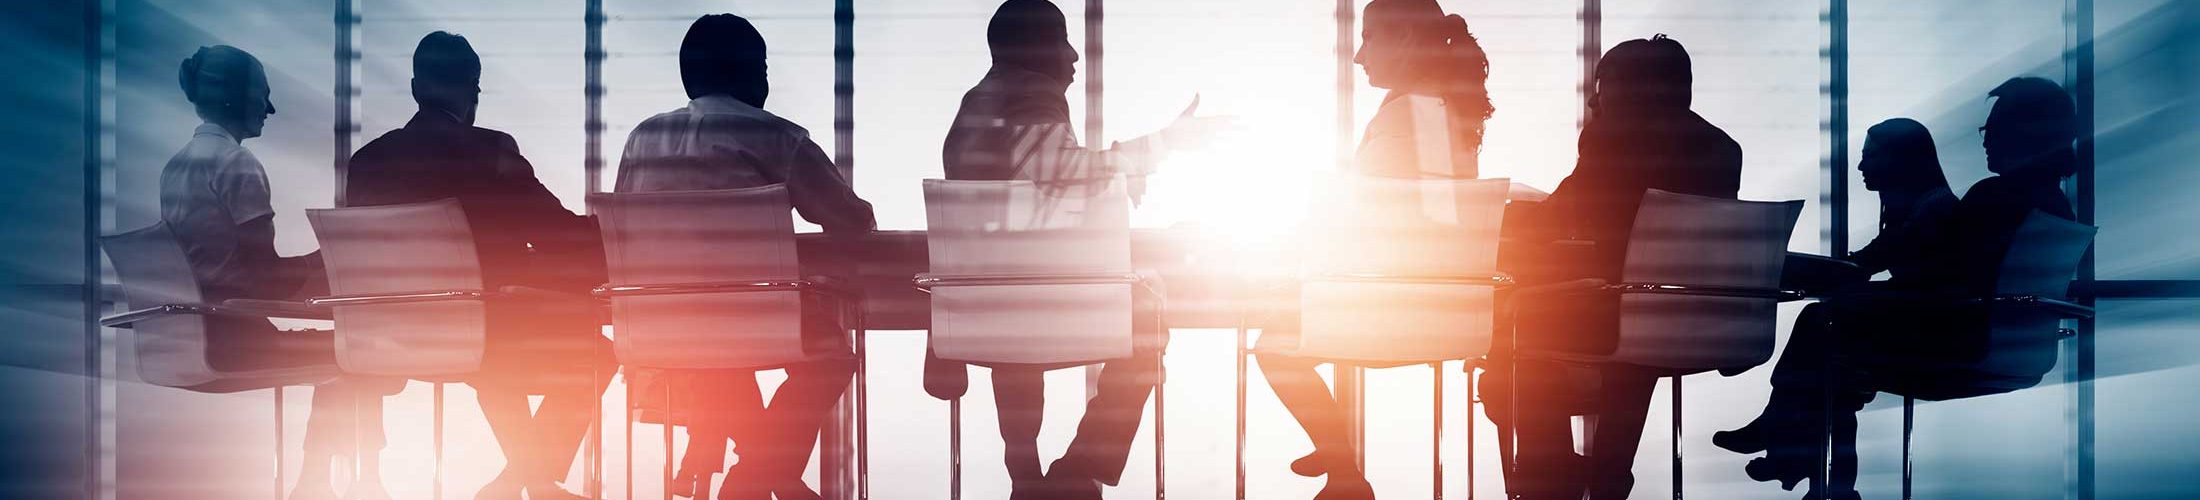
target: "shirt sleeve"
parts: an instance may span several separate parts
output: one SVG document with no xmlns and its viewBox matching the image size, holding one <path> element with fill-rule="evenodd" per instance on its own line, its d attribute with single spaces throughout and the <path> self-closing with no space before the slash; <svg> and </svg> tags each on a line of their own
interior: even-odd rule
<svg viewBox="0 0 2200 500">
<path fill-rule="evenodd" d="M 241 225 L 255 219 L 274 215 L 268 178 L 263 167 L 248 150 L 240 149 L 224 159 L 212 180 L 211 190 L 215 193 L 224 210 L 229 214 L 232 223 Z"/>
<path fill-rule="evenodd" d="M 1042 183 L 1077 183 L 1103 181 L 1118 175 L 1139 176 L 1150 175 L 1166 146 L 1158 136 L 1148 136 L 1124 143 L 1111 150 L 1090 149 L 1077 144 L 1070 127 L 1065 123 L 1011 126 L 1010 166 L 1017 178 Z"/>
<path fill-rule="evenodd" d="M 827 232 L 866 231 L 876 228 L 876 224 L 872 206 L 856 194 L 850 181 L 815 142 L 802 135 L 795 135 L 794 139 L 792 161 L 784 177 L 792 200 L 798 212 L 804 219 L 822 226 Z"/>
</svg>

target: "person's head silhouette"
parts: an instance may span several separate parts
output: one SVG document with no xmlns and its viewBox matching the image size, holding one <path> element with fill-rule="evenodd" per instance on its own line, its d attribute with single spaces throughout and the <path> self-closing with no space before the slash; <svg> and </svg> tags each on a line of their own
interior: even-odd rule
<svg viewBox="0 0 2200 500">
<path fill-rule="evenodd" d="M 2020 77 L 2010 79 L 1989 92 L 1989 96 L 1996 99 L 1981 130 L 1989 171 L 2003 175 L 2042 175 L 2058 178 L 2073 175 L 2077 166 L 2073 142 L 2077 137 L 2077 109 L 2069 93 L 2054 82 L 2039 77 Z"/>
<path fill-rule="evenodd" d="M 731 14 L 715 14 L 702 17 L 692 24 L 681 44 L 679 58 L 683 86 L 690 99 L 711 95 L 727 95 L 755 107 L 763 108 L 769 91 L 766 60 L 766 43 L 759 31 L 747 19 Z"/>
<path fill-rule="evenodd" d="M 188 101 L 192 103 L 198 116 L 207 122 L 221 127 L 239 140 L 258 137 L 262 134 L 266 118 L 277 112 L 269 97 L 271 93 L 263 65 L 254 57 L 245 51 L 226 45 L 199 48 L 195 54 L 182 62 L 179 69 L 179 83 Z"/>
<path fill-rule="evenodd" d="M 1065 86 L 1073 79 L 1078 55 L 1068 39 L 1066 17 L 1060 9 L 1048 0 L 1007 0 L 998 9 L 988 25 L 987 42 L 995 65 L 1027 70 L 1053 77 Z"/>
<path fill-rule="evenodd" d="M 1487 55 L 1461 16 L 1445 14 L 1435 0 L 1373 0 L 1365 7 L 1361 49 L 1353 57 L 1366 74 L 1371 85 L 1396 91 L 1421 92 L 1443 96 L 1453 119 L 1453 128 L 1465 141 L 1464 146 L 1479 148 L 1483 127 L 1494 111 L 1487 89 L 1489 66 Z"/>
<path fill-rule="evenodd" d="M 479 101 L 482 67 L 480 58 L 464 37 L 440 31 L 427 34 L 419 43 L 411 60 L 414 74 L 411 83 L 413 96 L 424 110 L 431 109 L 447 113 L 463 123 L 473 124 Z"/>
<path fill-rule="evenodd" d="M 1648 39 L 1634 39 L 1616 45 L 1603 56 L 1595 67 L 1594 87 L 1589 103 L 1595 113 L 1617 112 L 1686 110 L 1691 102 L 1692 71 L 1690 56 L 1679 42 L 1660 34 Z"/>
<path fill-rule="evenodd" d="M 1935 188 L 1946 189 L 1948 184 L 1937 156 L 1937 150 L 1929 130 L 1919 122 L 1906 118 L 1893 118 L 1878 123 L 1868 129 L 1857 168 L 1867 189 L 1889 195 L 1921 193 Z"/>
</svg>

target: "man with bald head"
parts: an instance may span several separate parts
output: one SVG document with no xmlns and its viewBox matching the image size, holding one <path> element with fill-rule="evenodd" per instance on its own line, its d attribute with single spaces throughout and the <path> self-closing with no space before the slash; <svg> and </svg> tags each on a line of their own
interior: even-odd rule
<svg viewBox="0 0 2200 500">
<path fill-rule="evenodd" d="M 593 224 L 569 211 L 541 184 L 511 135 L 473 125 L 480 95 L 481 61 L 465 38 L 440 31 L 424 36 L 414 54 L 412 90 L 420 109 L 405 125 L 366 144 L 351 158 L 345 190 L 348 206 L 366 206 L 415 203 L 450 198 L 460 201 L 474 235 L 486 290 L 516 285 L 582 294 L 605 281 L 600 247 Z M 480 371 L 468 379 L 506 457 L 506 468 L 475 497 L 490 500 L 579 498 L 556 484 L 565 477 L 587 432 L 596 403 L 615 366 L 593 311 L 577 311 L 493 302 L 488 313 L 488 342 Z M 538 409 L 529 412 L 529 395 L 545 396 Z"/>
</svg>

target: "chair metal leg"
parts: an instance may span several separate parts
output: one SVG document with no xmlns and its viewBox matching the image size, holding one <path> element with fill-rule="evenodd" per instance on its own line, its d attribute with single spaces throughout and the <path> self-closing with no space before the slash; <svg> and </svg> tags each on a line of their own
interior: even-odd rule
<svg viewBox="0 0 2200 500">
<path fill-rule="evenodd" d="M 963 470 L 962 461 L 962 404 L 961 397 L 949 400 L 950 408 L 950 483 L 950 500 L 961 500 Z"/>
<path fill-rule="evenodd" d="M 284 444 L 284 392 L 282 386 L 273 387 L 274 421 L 275 438 L 274 443 L 275 452 L 274 477 L 274 485 L 275 499 L 280 500 L 284 498 L 284 489 L 285 477 L 283 470 L 285 461 Z"/>
<path fill-rule="evenodd" d="M 603 401 L 599 390 L 598 397 L 594 398 L 594 411 L 591 416 L 587 451 L 590 458 L 588 462 L 588 496 L 593 500 L 603 500 L 603 454 L 602 443 L 604 438 L 602 420 Z M 601 367 L 592 362 L 589 383 L 594 385 L 600 376 Z"/>
<path fill-rule="evenodd" d="M 634 451 L 634 425 L 635 415 L 633 403 L 635 386 L 631 384 L 630 372 L 620 374 L 622 387 L 622 418 L 624 430 L 624 444 L 623 455 L 625 494 L 622 500 L 632 500 L 636 498 L 634 494 L 634 468 L 633 463 Z"/>
<path fill-rule="evenodd" d="M 856 410 L 856 487 L 858 500 L 869 500 L 868 447 L 871 443 L 868 438 L 868 408 L 869 404 L 867 388 L 867 334 L 859 318 L 856 323 L 854 351 L 857 363 L 855 376 Z M 856 315 L 861 318 L 860 306 Z"/>
<path fill-rule="evenodd" d="M 1245 500 L 1247 481 L 1245 459 L 1245 452 L 1247 433 L 1247 403 L 1248 371 L 1247 358 L 1249 354 L 1247 347 L 1248 335 L 1244 319 L 1241 313 L 1239 320 L 1235 343 L 1236 361 L 1235 433 L 1234 444 L 1235 476 L 1235 500 Z"/>
<path fill-rule="evenodd" d="M 1476 408 L 1480 403 L 1476 388 L 1476 369 L 1471 359 L 1464 369 L 1466 384 L 1466 397 L 1468 402 L 1466 418 L 1467 480 L 1467 500 L 1473 500 L 1476 496 L 1476 476 L 1477 470 L 1475 457 L 1478 453 L 1476 439 Z"/>
<path fill-rule="evenodd" d="M 1905 396 L 1903 400 L 1903 418 L 1901 446 L 1902 464 L 1902 477 L 1901 484 L 1903 500 L 1911 500 L 1913 496 L 1913 467 L 1911 449 L 1914 424 L 1914 398 Z"/>
<path fill-rule="evenodd" d="M 1671 460 L 1671 466 L 1672 496 L 1674 500 L 1681 500 L 1683 496 L 1683 465 L 1682 442 L 1683 433 L 1682 414 L 1683 407 L 1682 392 L 1682 376 L 1677 376 L 1670 377 L 1672 383 L 1671 414 L 1672 455 Z"/>
<path fill-rule="evenodd" d="M 1153 390 L 1155 430 L 1154 434 L 1155 500 L 1166 500 L 1166 470 L 1165 451 L 1166 433 L 1165 388 L 1167 373 L 1164 352 L 1157 364 L 1156 383 Z"/>
<path fill-rule="evenodd" d="M 432 439 L 434 468 L 432 485 L 433 489 L 432 496 L 433 500 L 441 500 L 443 496 L 444 433 L 445 383 L 439 382 L 433 384 L 432 398 L 433 402 L 432 417 Z"/>
<path fill-rule="evenodd" d="M 1443 363 L 1439 361 L 1430 365 L 1433 375 L 1432 406 L 1433 410 L 1431 447 L 1432 459 L 1432 497 L 1436 500 L 1442 500 L 1444 491 L 1444 472 L 1442 454 L 1444 415 L 1444 382 Z"/>
<path fill-rule="evenodd" d="M 670 373 L 666 373 L 664 382 L 666 398 L 662 429 L 664 462 L 661 468 L 663 499 L 668 500 L 673 500 L 671 484 L 674 477 L 675 455 L 675 445 L 674 426 L 676 411 L 675 391 L 673 390 L 674 380 Z"/>
</svg>

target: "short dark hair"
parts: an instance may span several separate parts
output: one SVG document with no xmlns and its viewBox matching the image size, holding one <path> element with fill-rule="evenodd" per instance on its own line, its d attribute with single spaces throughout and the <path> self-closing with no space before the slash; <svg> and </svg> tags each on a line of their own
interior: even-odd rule
<svg viewBox="0 0 2200 500">
<path fill-rule="evenodd" d="M 989 48 L 997 60 L 1006 55 L 1010 56 L 1039 47 L 1048 47 L 1061 41 L 1067 34 L 1066 17 L 1059 7 L 1047 0 L 1005 0 L 989 20 L 987 38 Z"/>
<path fill-rule="evenodd" d="M 2006 124 L 2012 121 L 2026 122 L 2026 128 L 2050 135 L 2042 138 L 2063 141 L 2075 140 L 2077 135 L 2077 113 L 2075 104 L 2069 93 L 2053 81 L 2038 77 L 2015 77 L 2004 82 L 1990 91 L 1987 96 L 1996 99 L 1989 114 L 1987 126 Z"/>
<path fill-rule="evenodd" d="M 745 18 L 732 14 L 705 15 L 695 21 L 687 32 L 680 47 L 679 60 L 684 89 L 691 99 L 716 94 L 730 94 L 753 105 L 761 106 L 766 75 L 766 43 L 760 32 Z"/>
<path fill-rule="evenodd" d="M 420 40 L 412 59 L 414 79 L 438 83 L 455 83 L 468 84 L 478 82 L 482 71 L 482 61 L 465 37 L 442 31 L 437 31 L 427 35 Z"/>
<path fill-rule="evenodd" d="M 1599 60 L 1595 69 L 1595 77 L 1600 95 L 1625 94 L 1622 99 L 1641 100 L 1627 104 L 1640 105 L 1688 107 L 1692 96 L 1692 63 L 1689 55 L 1681 43 L 1661 33 L 1651 38 L 1628 40 L 1613 47 Z M 1615 88 L 1624 89 L 1624 92 L 1607 92 Z"/>
</svg>

